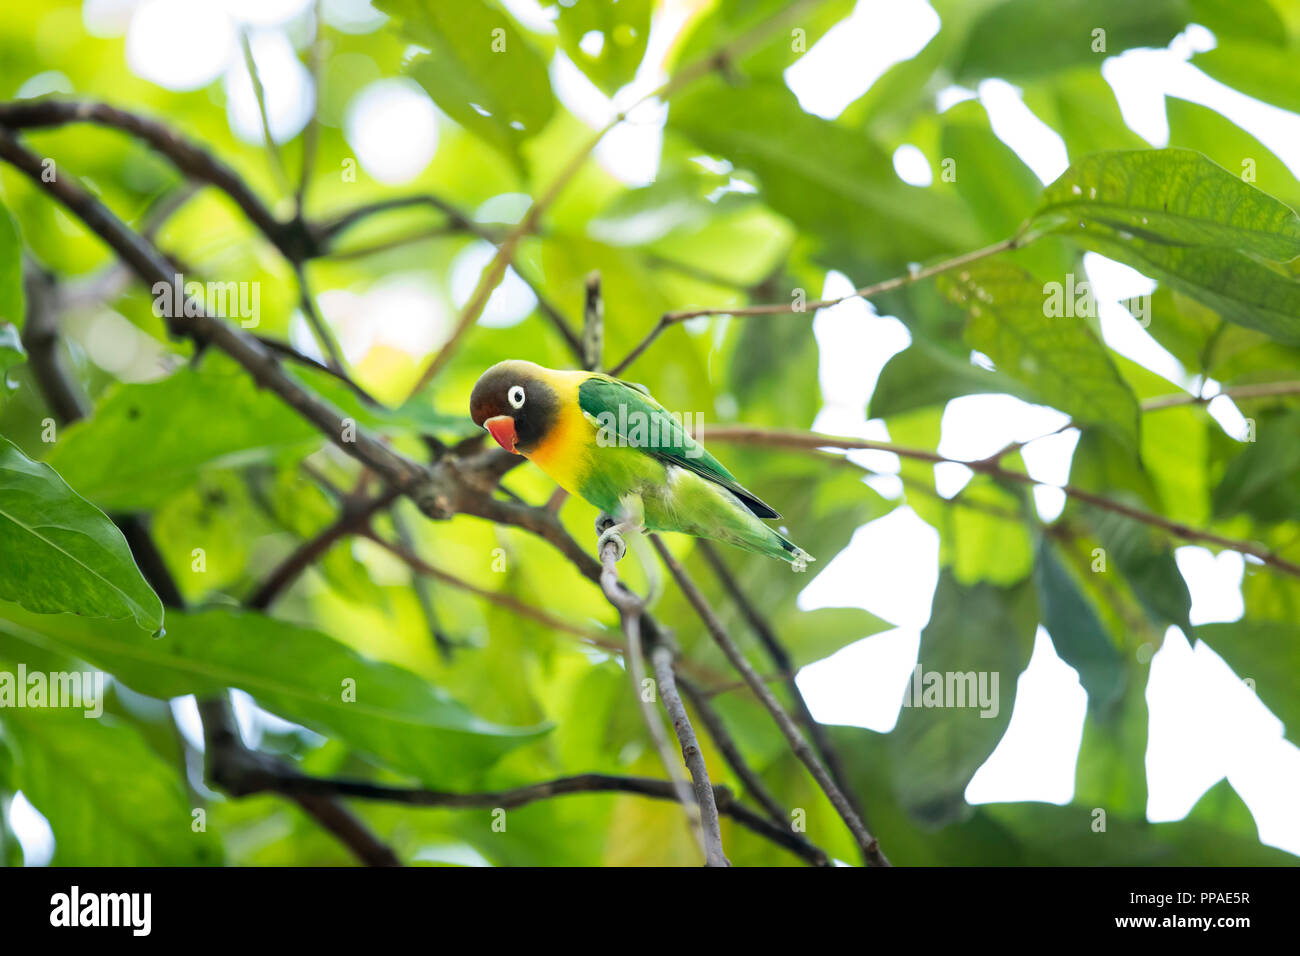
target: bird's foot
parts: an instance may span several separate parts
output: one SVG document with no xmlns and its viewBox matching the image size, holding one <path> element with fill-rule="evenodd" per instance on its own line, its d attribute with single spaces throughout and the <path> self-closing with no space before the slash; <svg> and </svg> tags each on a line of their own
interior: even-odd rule
<svg viewBox="0 0 1300 956">
<path fill-rule="evenodd" d="M 596 519 L 595 528 L 599 535 L 596 549 L 598 558 L 602 561 L 606 544 L 613 542 L 616 546 L 615 561 L 621 560 L 626 553 L 627 547 L 623 537 L 623 532 L 629 530 L 626 525 L 615 520 L 612 516 L 603 513 Z"/>
</svg>

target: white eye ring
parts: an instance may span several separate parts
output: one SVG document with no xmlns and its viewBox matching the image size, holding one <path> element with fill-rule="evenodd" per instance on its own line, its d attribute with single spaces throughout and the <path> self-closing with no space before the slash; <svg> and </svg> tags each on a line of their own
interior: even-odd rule
<svg viewBox="0 0 1300 956">
<path fill-rule="evenodd" d="M 515 409 L 520 409 L 524 406 L 526 398 L 525 392 L 522 386 L 514 385 L 509 390 L 507 394 L 507 399 L 511 407 Z"/>
</svg>

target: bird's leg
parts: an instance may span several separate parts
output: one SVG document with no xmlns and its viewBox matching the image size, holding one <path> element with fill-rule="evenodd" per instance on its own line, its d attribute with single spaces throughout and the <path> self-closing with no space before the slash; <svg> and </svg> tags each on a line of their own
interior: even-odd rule
<svg viewBox="0 0 1300 956">
<path fill-rule="evenodd" d="M 597 554 L 603 562 L 603 549 L 608 542 L 613 541 L 617 544 L 616 562 L 626 554 L 625 534 L 640 532 L 644 523 L 644 510 L 639 496 L 629 495 L 621 499 L 618 518 L 603 512 L 598 516 L 595 525 L 598 535 Z"/>
</svg>

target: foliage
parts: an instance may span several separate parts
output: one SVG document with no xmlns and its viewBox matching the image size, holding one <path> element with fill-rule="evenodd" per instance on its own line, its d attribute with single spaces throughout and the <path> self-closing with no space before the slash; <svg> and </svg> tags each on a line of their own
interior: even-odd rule
<svg viewBox="0 0 1300 956">
<path fill-rule="evenodd" d="M 620 617 L 594 581 L 594 507 L 555 494 L 538 469 L 489 454 L 465 412 L 476 376 L 504 357 L 578 368 L 589 274 L 601 276 L 605 367 L 633 354 L 625 377 L 723 433 L 708 446 L 826 568 L 863 524 L 908 506 L 940 532 L 942 570 L 918 656 L 923 671 L 1000 674 L 997 718 L 962 708 L 904 708 L 894 732 L 805 727 L 895 864 L 1281 863 L 1295 858 L 1260 843 L 1251 813 L 1223 780 L 1178 824 L 1145 822 L 1148 653 L 1171 626 L 1218 652 L 1299 742 L 1296 631 L 1300 601 L 1300 184 L 1285 164 L 1227 118 L 1171 98 L 1169 146 L 1151 148 L 1125 125 L 1100 64 L 1130 47 L 1165 45 L 1191 22 L 1213 29 L 1218 45 L 1191 62 L 1242 92 L 1293 110 L 1300 19 L 1284 0 L 1067 3 L 935 0 L 939 32 L 832 120 L 805 110 L 784 73 L 854 7 L 845 1 L 694 3 L 664 55 L 666 116 L 655 181 L 632 187 L 611 176 L 591 150 L 595 131 L 560 98 L 551 64 L 561 55 L 640 126 L 654 121 L 631 91 L 664 6 L 641 0 L 544 3 L 554 30 L 519 21 L 495 0 L 376 0 L 384 16 L 364 28 L 322 21 L 307 3 L 285 33 L 318 81 L 311 124 L 271 149 L 233 134 L 227 110 L 232 84 L 169 92 L 127 68 L 125 38 L 85 30 L 75 1 L 13 6 L 1 25 L 0 181 L 0 672 L 104 670 L 110 677 L 101 720 L 58 708 L 0 708 L 0 798 L 21 792 L 50 822 L 58 864 L 337 864 L 358 851 L 327 838 L 290 785 L 305 776 L 428 797 L 350 800 L 348 806 L 401 861 L 509 864 L 698 864 L 680 806 L 636 792 L 575 793 L 506 809 L 504 830 L 490 798 L 463 810 L 438 800 L 585 774 L 664 779 L 625 667 Z M 706 725 L 713 711 L 780 812 L 772 822 L 842 861 L 862 859 L 849 831 L 656 559 L 633 552 L 617 570 L 638 595 L 663 585 L 644 630 L 669 628 L 709 775 L 749 808 L 764 802 Z M 892 626 L 859 608 L 797 609 L 806 581 L 771 559 L 721 549 L 743 601 L 693 540 L 667 542 L 727 631 L 796 719 L 801 707 L 783 675 Z M 809 310 L 835 269 L 907 327 L 912 341 L 885 364 L 864 412 L 883 423 L 902 454 L 902 493 L 886 498 L 845 441 L 804 440 L 824 402 Z M 1074 796 L 1068 804 L 968 804 L 965 788 L 1003 736 L 1040 624 L 1089 695 Z M 983 462 L 956 496 L 936 492 L 940 414 L 950 400 L 973 394 L 1007 394 L 1066 413 L 1080 435 L 1060 516 L 1040 518 L 1017 446 Z M 188 278 L 257 288 L 256 362 L 195 318 L 160 316 L 150 269 L 108 245 L 40 176 L 23 175 L 13 143 L 54 164 Z M 437 152 L 409 183 L 385 186 L 357 161 L 347 111 L 371 82 L 401 78 L 439 107 Z M 1079 289 L 1086 252 L 1127 264 L 1155 281 L 1147 331 L 1188 373 L 1173 383 L 1112 350 L 1087 296 L 1050 310 L 1052 289 Z M 940 90 L 1007 78 L 1066 145 L 1070 169 L 1045 187 L 995 132 L 976 98 L 938 110 Z M 1196 626 L 1173 548 L 1189 543 L 1247 554 L 1241 621 Z M 113 120 L 24 122 L 22 112 L 70 94 L 156 121 L 229 168 L 226 177 Z M 213 771 L 213 711 L 204 708 L 210 777 L 196 790 L 194 703 L 232 692 L 246 731 L 230 765 Z M 722 842 L 735 865 L 792 865 L 800 857 L 724 814 Z M 1213 380 L 1234 397 L 1252 433 L 1229 435 L 1183 387 Z M 405 282 L 425 305 L 380 336 L 366 321 Z M 926 187 L 902 182 L 892 160 L 901 145 L 919 146 L 935 174 Z M 490 292 L 501 279 L 530 287 L 535 305 L 518 322 Z M 452 281 L 478 253 L 497 256 L 476 294 Z M 230 189 L 233 180 L 267 210 L 272 236 Z M 7 821 L 0 832 L 8 862 L 20 859 Z M 249 770 L 281 773 L 281 795 Z M 347 370 L 322 367 L 338 341 Z"/>
</svg>

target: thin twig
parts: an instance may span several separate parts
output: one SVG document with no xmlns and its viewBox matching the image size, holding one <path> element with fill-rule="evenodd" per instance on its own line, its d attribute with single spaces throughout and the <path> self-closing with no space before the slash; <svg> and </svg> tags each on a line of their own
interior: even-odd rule
<svg viewBox="0 0 1300 956">
<path fill-rule="evenodd" d="M 618 112 L 579 147 L 543 193 L 535 200 L 519 223 L 501 242 L 493 259 L 481 274 L 479 283 L 463 309 L 450 336 L 424 370 L 411 392 L 412 397 L 422 391 L 450 361 L 464 336 L 477 320 L 491 295 L 505 275 L 523 238 L 536 230 L 544 213 L 555 203 L 606 135 L 626 120 L 630 114 L 651 100 L 665 101 L 685 86 L 714 71 L 727 68 L 732 62 L 762 42 L 819 0 L 796 0 L 785 8 L 711 54 L 689 64 L 655 90 L 643 96 L 629 107 Z"/>
<path fill-rule="evenodd" d="M 699 436 L 710 440 L 812 451 L 828 448 L 883 451 L 907 458 L 934 463 L 955 463 L 999 479 L 1029 486 L 1043 484 L 1027 474 L 1006 468 L 991 460 L 965 461 L 950 458 L 935 452 L 871 440 L 750 426 L 708 426 L 700 430 Z M 1208 543 L 1254 557 L 1266 565 L 1293 576 L 1300 577 L 1300 565 L 1282 557 L 1263 545 L 1201 529 L 1105 497 L 1070 484 L 1057 486 L 1066 496 L 1106 511 L 1112 512 L 1161 529 L 1174 536 L 1185 540 Z"/>
<path fill-rule="evenodd" d="M 772 716 L 778 727 L 796 755 L 805 765 L 852 833 L 870 866 L 889 866 L 888 861 L 880 849 L 877 839 L 871 835 L 843 793 L 831 778 L 791 718 L 743 655 L 697 587 L 658 536 L 651 534 L 651 539 L 657 551 L 687 599 L 695 609 L 712 638 Z"/>
<path fill-rule="evenodd" d="M 593 272 L 586 278 L 585 289 L 584 319 L 582 345 L 583 357 L 583 367 L 589 371 L 600 371 L 603 362 L 604 324 L 604 307 L 601 292 L 601 280 L 599 272 Z"/>
<path fill-rule="evenodd" d="M 183 173 L 193 179 L 211 184 L 229 196 L 263 235 L 274 244 L 289 261 L 298 261 L 316 254 L 316 242 L 302 222 L 279 220 L 233 169 L 202 146 L 184 137 L 159 121 L 100 102 L 79 100 L 36 99 L 0 103 L 0 127 L 12 130 L 55 127 L 73 123 L 86 122 L 117 129 L 140 139 L 167 158 Z M 67 178 L 61 171 L 58 179 Z"/>
<path fill-rule="evenodd" d="M 616 365 L 610 370 L 611 374 L 618 375 L 634 362 L 667 329 L 694 318 L 709 316 L 743 317 L 780 314 L 808 314 L 857 298 L 867 299 L 1000 253 L 1013 250 L 1026 244 L 1031 239 L 1018 235 L 984 248 L 967 253 L 860 288 L 844 296 L 805 303 L 787 302 L 731 308 L 701 308 L 664 313 L 643 339 Z"/>
<path fill-rule="evenodd" d="M 301 307 L 312 333 L 326 358 L 327 367 L 346 377 L 341 352 L 332 332 L 318 310 L 307 279 L 305 265 L 296 261 L 293 266 L 299 288 Z"/>
<path fill-rule="evenodd" d="M 280 758 L 250 750 L 241 742 L 226 696 L 198 701 L 204 733 L 206 778 L 236 798 L 270 790 L 278 792 L 295 803 L 325 829 L 333 834 L 367 866 L 400 867 L 401 862 L 393 850 L 371 833 L 364 823 L 336 799 L 336 794 L 300 792 L 262 784 L 267 781 L 294 779 L 298 773 L 292 765 Z"/>
<path fill-rule="evenodd" d="M 247 72 L 249 76 L 259 113 L 266 147 L 271 163 L 272 170 L 283 190 L 287 192 L 290 188 L 288 173 L 278 145 L 272 134 L 265 92 L 253 54 L 249 29 L 245 26 L 240 32 L 240 40 Z"/>
<path fill-rule="evenodd" d="M 439 655 L 444 662 L 449 662 L 456 647 L 463 646 L 451 639 L 441 625 L 433 594 L 433 575 L 421 573 L 412 567 L 412 586 L 414 590 L 428 629 Z M 397 507 L 389 511 L 389 518 L 402 548 L 414 555 L 415 536 L 403 511 Z"/>
<path fill-rule="evenodd" d="M 318 778 L 295 773 L 268 773 L 262 776 L 249 775 L 244 782 L 243 794 L 272 791 L 286 795 L 323 795 L 390 802 L 412 806 L 454 809 L 515 809 L 538 801 L 566 795 L 605 793 L 620 793 L 680 802 L 680 795 L 671 782 L 652 778 L 590 773 L 563 777 L 506 790 L 471 793 L 455 793 L 419 788 L 400 787 L 344 778 Z M 720 812 L 760 836 L 788 850 L 813 866 L 829 866 L 824 853 L 794 832 L 770 822 L 735 800 L 727 787 L 714 787 L 714 800 Z"/>
<path fill-rule="evenodd" d="M 279 595 L 309 567 L 325 555 L 335 543 L 347 536 L 362 533 L 368 526 L 374 515 L 388 506 L 399 496 L 391 487 L 367 502 L 345 504 L 338 518 L 315 536 L 305 541 L 281 562 L 263 583 L 245 602 L 248 607 L 260 611 L 269 609 Z"/>
<path fill-rule="evenodd" d="M 702 539 L 695 543 L 722 586 L 740 611 L 784 681 L 800 722 L 807 731 L 832 778 L 865 824 L 869 824 L 844 770 L 839 755 L 823 725 L 815 719 L 797 683 L 794 665 L 789 653 L 771 625 L 749 598 L 714 547 L 709 541 Z"/>
<path fill-rule="evenodd" d="M 608 640 L 600 632 L 582 627 L 507 594 L 482 588 L 431 564 L 423 559 L 406 545 L 389 541 L 369 531 L 365 536 L 402 561 L 419 574 L 445 583 L 472 594 L 522 617 L 530 619 L 558 632 L 571 634 L 587 643 L 621 654 L 627 649 L 622 644 Z"/>
<path fill-rule="evenodd" d="M 295 194 L 295 219 L 303 220 L 307 195 L 310 184 L 319 136 L 319 116 L 323 85 L 323 68 L 325 56 L 325 35 L 321 0 L 315 0 L 312 19 L 314 34 L 310 56 L 310 70 L 313 82 L 314 100 L 313 109 L 302 135 L 302 146 L 300 174 Z"/>
</svg>

